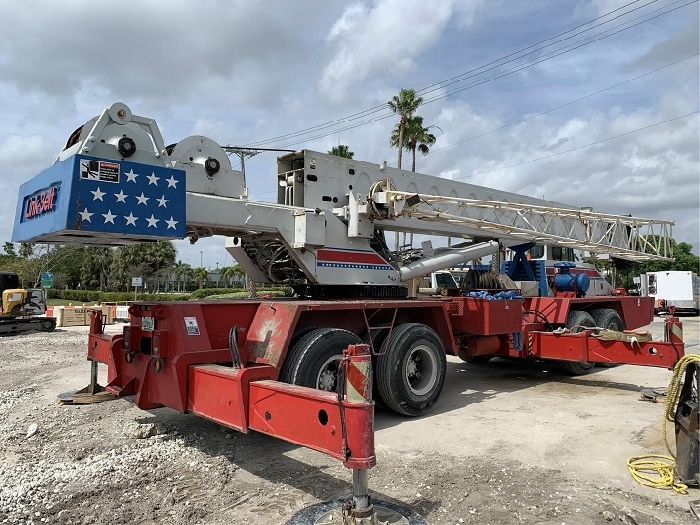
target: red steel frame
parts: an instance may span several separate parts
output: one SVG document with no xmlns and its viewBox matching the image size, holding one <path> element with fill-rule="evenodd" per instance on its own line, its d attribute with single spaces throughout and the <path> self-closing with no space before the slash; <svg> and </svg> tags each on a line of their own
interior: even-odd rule
<svg viewBox="0 0 700 525">
<path fill-rule="evenodd" d="M 108 365 L 108 391 L 120 396 L 135 395 L 135 404 L 145 410 L 164 406 L 196 414 L 247 434 L 251 429 L 320 451 L 344 462 L 349 468 L 369 468 L 375 461 L 373 446 L 373 402 L 351 402 L 336 394 L 276 381 L 294 330 L 304 326 L 344 328 L 359 334 L 369 334 L 374 329 L 390 330 L 398 324 L 417 321 L 434 329 L 450 354 L 476 355 L 489 353 L 524 358 L 543 358 L 585 362 L 627 363 L 672 368 L 684 353 L 679 319 L 668 320 L 666 341 L 634 344 L 621 341 L 600 341 L 589 331 L 577 334 L 547 332 L 543 323 L 524 315 L 521 300 L 493 301 L 463 297 L 448 297 L 422 300 L 349 300 L 343 301 L 269 300 L 213 301 L 133 304 L 130 308 L 131 322 L 120 335 L 108 336 L 102 330 L 102 313 L 92 313 L 87 359 Z M 552 323 L 562 324 L 570 307 L 615 307 L 624 318 L 637 322 L 646 321 L 644 298 L 619 298 L 532 298 L 525 307 L 545 313 Z M 522 348 L 515 349 L 513 335 L 522 334 Z"/>
</svg>

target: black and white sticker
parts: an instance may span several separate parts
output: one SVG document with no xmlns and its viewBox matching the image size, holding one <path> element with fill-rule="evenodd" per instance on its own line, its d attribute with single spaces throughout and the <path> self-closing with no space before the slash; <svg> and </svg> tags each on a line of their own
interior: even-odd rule
<svg viewBox="0 0 700 525">
<path fill-rule="evenodd" d="M 185 324 L 188 335 L 200 335 L 200 333 L 196 317 L 184 317 Z"/>
<path fill-rule="evenodd" d="M 119 183 L 120 167 L 119 163 L 86 159 L 80 159 L 80 175 L 81 179 L 92 180 L 103 182 Z"/>
</svg>

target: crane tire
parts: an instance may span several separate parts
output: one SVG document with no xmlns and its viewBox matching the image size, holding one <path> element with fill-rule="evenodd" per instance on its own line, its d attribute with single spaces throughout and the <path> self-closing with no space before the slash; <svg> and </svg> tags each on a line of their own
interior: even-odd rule
<svg viewBox="0 0 700 525">
<path fill-rule="evenodd" d="M 384 342 L 382 349 L 383 354 L 377 357 L 376 375 L 378 388 L 381 398 L 390 409 L 401 414 L 411 416 L 420 416 L 427 412 L 438 400 L 444 383 L 446 371 L 446 355 L 444 346 L 438 335 L 428 326 L 416 323 L 406 323 L 394 327 L 390 336 Z"/>
<path fill-rule="evenodd" d="M 592 316 L 588 312 L 580 310 L 571 310 L 567 316 L 566 327 L 570 329 L 572 333 L 577 333 L 581 332 L 583 328 L 594 328 L 596 324 Z M 561 371 L 569 375 L 583 375 L 587 374 L 594 368 L 595 364 L 588 362 L 560 361 L 558 363 Z"/>
<path fill-rule="evenodd" d="M 591 310 L 591 314 L 595 322 L 597 327 L 621 332 L 626 328 L 624 323 L 615 309 L 605 308 Z"/>
<path fill-rule="evenodd" d="M 381 409 L 388 410 L 388 407 L 382 398 L 378 388 L 376 371 L 377 369 L 377 360 L 379 356 L 375 355 L 375 353 L 381 353 L 384 342 L 390 331 L 390 326 L 379 330 L 375 330 L 371 336 L 372 344 L 370 348 L 370 352 L 374 351 L 371 358 L 372 362 L 372 376 L 373 380 L 372 397 L 376 407 Z M 370 335 L 368 332 L 363 338 L 363 343 L 370 345 Z"/>
<path fill-rule="evenodd" d="M 315 328 L 303 334 L 290 349 L 285 359 L 280 372 L 280 381 L 296 385 L 336 392 L 339 385 L 339 376 L 338 372 L 343 350 L 351 344 L 358 344 L 362 342 L 359 337 L 351 332 L 342 329 L 326 327 L 322 328 Z"/>
</svg>

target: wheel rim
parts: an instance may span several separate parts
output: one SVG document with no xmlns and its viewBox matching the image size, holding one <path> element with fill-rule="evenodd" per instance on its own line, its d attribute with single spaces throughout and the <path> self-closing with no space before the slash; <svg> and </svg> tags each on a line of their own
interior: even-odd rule
<svg viewBox="0 0 700 525">
<path fill-rule="evenodd" d="M 324 362 L 324 363 L 320 369 L 316 381 L 316 389 L 335 392 L 337 388 L 338 373 L 341 359 L 340 356 L 333 356 Z"/>
<path fill-rule="evenodd" d="M 405 370 L 405 378 L 410 391 L 415 395 L 424 395 L 432 389 L 436 380 L 437 363 L 434 355 L 426 345 L 420 345 L 413 348 L 407 358 Z"/>
</svg>

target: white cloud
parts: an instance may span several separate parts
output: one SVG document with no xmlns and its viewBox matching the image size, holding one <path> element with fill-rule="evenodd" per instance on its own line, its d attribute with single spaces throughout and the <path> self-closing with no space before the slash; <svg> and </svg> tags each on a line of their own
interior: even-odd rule
<svg viewBox="0 0 700 525">
<path fill-rule="evenodd" d="M 320 90 L 328 99 L 336 101 L 343 100 L 347 92 L 353 90 L 358 84 L 374 75 L 397 76 L 404 74 L 415 68 L 415 59 L 438 41 L 454 10 L 454 2 L 447 0 L 430 4 L 429 8 L 419 0 L 378 0 L 371 6 L 366 3 L 356 3 L 346 8 L 343 14 L 329 30 L 327 39 L 333 48 L 333 52 L 320 80 Z M 471 20 L 475 8 L 460 7 L 461 22 Z"/>
</svg>

